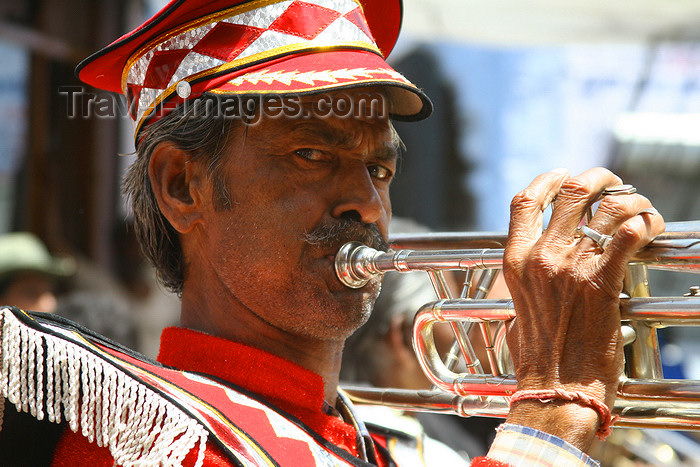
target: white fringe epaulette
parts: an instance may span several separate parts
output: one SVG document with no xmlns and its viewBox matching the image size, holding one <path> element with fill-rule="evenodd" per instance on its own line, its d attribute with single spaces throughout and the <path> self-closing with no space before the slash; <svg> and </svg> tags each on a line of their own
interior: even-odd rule
<svg viewBox="0 0 700 467">
<path fill-rule="evenodd" d="M 39 420 L 45 419 L 58 424 L 63 418 L 74 432 L 81 430 L 82 435 L 99 446 L 108 448 L 118 466 L 179 466 L 190 451 L 199 445 L 196 466 L 202 466 L 208 433 L 202 426 L 175 405 L 108 362 L 99 358 L 80 346 L 51 334 L 38 331 L 21 322 L 8 308 L 0 309 L 0 431 L 2 427 L 4 397 L 19 410 L 30 414 Z"/>
</svg>

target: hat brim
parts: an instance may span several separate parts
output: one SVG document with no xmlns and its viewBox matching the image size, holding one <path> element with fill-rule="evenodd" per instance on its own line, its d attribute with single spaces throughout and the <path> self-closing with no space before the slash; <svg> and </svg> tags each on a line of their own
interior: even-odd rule
<svg viewBox="0 0 700 467">
<path fill-rule="evenodd" d="M 344 49 L 332 51 L 321 50 L 313 53 L 295 54 L 262 63 L 256 66 L 246 65 L 243 69 L 227 71 L 215 76 L 210 75 L 189 82 L 192 94 L 197 96 L 207 93 L 223 96 L 245 96 L 256 95 L 279 96 L 298 96 L 365 87 L 381 87 L 385 91 L 389 104 L 389 116 L 395 120 L 412 121 L 424 119 L 432 112 L 432 103 L 422 91 L 388 65 L 379 55 L 369 51 Z M 140 122 L 139 128 L 154 121 L 154 115 L 163 115 L 158 111 L 161 106 L 172 107 L 185 102 L 176 92 L 176 85 L 162 93 L 162 98 Z"/>
<path fill-rule="evenodd" d="M 47 262 L 28 262 L 24 263 L 20 261 L 10 267 L 0 270 L 0 281 L 6 280 L 7 278 L 17 276 L 24 274 L 35 274 L 56 279 L 62 279 L 70 277 L 76 273 L 77 269 L 76 261 L 71 257 L 52 256 Z"/>
</svg>

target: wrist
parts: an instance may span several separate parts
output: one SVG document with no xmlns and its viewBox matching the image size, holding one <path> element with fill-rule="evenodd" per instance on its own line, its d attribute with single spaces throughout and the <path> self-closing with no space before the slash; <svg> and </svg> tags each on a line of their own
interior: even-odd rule
<svg viewBox="0 0 700 467">
<path fill-rule="evenodd" d="M 511 398 L 521 392 L 554 391 L 563 391 L 566 394 L 548 397 L 538 397 L 546 402 L 550 400 L 559 400 L 577 403 L 582 406 L 591 405 L 586 399 L 594 399 L 612 411 L 617 396 L 617 392 L 619 384 L 619 379 L 616 379 L 614 383 L 606 383 L 600 380 L 592 381 L 586 385 L 573 383 L 563 383 L 560 381 L 555 381 L 551 380 L 541 381 L 532 380 L 522 381 L 518 380 L 517 391 L 511 395 Z M 567 394 L 575 395 L 572 399 Z M 595 406 L 592 410 L 596 411 Z"/>
<path fill-rule="evenodd" d="M 576 402 L 556 399 L 546 402 L 539 400 L 521 400 L 513 403 L 508 416 L 506 422 L 530 427 L 553 435 L 563 439 L 582 451 L 587 452 L 590 448 L 596 433 L 600 426 L 600 417 L 597 411 L 590 407 L 581 405 Z"/>
</svg>

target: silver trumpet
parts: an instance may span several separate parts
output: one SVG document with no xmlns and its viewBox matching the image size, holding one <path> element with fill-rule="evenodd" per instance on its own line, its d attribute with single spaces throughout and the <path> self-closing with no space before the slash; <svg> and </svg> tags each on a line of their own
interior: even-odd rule
<svg viewBox="0 0 700 467">
<path fill-rule="evenodd" d="M 432 281 L 438 300 L 424 305 L 416 313 L 413 329 L 413 346 L 422 369 L 434 386 L 433 390 L 418 391 L 347 386 L 343 388 L 357 404 L 378 404 L 409 410 L 455 413 L 462 416 L 506 417 L 508 410 L 507 396 L 515 392 L 516 383 L 505 339 L 505 322 L 516 316 L 511 299 L 484 299 L 502 264 L 506 235 L 501 233 L 430 233 L 415 235 L 399 235 L 391 238 L 392 251 L 380 252 L 356 242 L 345 244 L 336 254 L 335 267 L 339 280 L 348 287 L 357 288 L 364 286 L 371 278 L 389 271 L 425 271 Z M 700 326 L 700 288 L 694 287 L 683 297 L 650 297 L 648 268 L 700 273 L 700 221 L 668 223 L 666 231 L 634 256 L 629 264 L 621 301 L 622 333 L 625 346 L 625 373 L 621 379 L 613 412 L 618 417 L 614 425 L 700 430 L 700 381 L 663 379 L 656 329 L 668 326 Z M 433 338 L 433 326 L 439 323 L 449 323 L 455 335 L 455 343 L 443 359 L 437 352 Z M 490 372 L 485 373 L 469 338 L 473 326 L 477 326 L 485 346 Z M 443 272 L 448 270 L 460 270 L 466 273 L 460 297 L 454 299 Z M 459 374 L 453 371 L 461 357 L 468 371 Z M 471 287 L 475 270 L 483 270 L 476 287 Z"/>
</svg>

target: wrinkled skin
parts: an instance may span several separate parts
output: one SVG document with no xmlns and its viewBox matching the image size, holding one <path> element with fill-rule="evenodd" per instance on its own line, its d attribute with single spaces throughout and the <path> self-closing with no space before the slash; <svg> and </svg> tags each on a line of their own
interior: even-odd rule
<svg viewBox="0 0 700 467">
<path fill-rule="evenodd" d="M 238 126 L 229 135 L 226 158 L 221 174 L 230 197 L 231 209 L 216 209 L 213 185 L 202 164 L 190 162 L 190 155 L 169 143 L 161 143 L 154 151 L 150 165 L 150 175 L 161 210 L 180 234 L 187 265 L 183 290 L 181 322 L 183 326 L 247 344 L 286 358 L 319 374 L 325 379 L 327 399 L 334 404 L 342 347 L 346 338 L 366 321 L 379 291 L 379 279 L 360 289 L 349 289 L 340 283 L 334 272 L 334 255 L 344 242 L 358 240 L 372 230 L 381 239 L 386 238 L 391 211 L 389 188 L 397 163 L 396 139 L 386 118 L 351 119 L 329 116 L 309 119 L 270 118 L 248 127 Z M 322 225 L 336 224 L 343 221 L 355 226 L 345 228 L 335 240 L 311 244 L 305 237 Z"/>
<path fill-rule="evenodd" d="M 532 184 L 516 196 L 512 202 L 509 238 L 504 257 L 504 273 L 514 302 L 517 318 L 511 323 L 506 339 L 512 352 L 519 389 L 544 389 L 561 388 L 580 391 L 597 398 L 612 407 L 623 363 L 620 324 L 619 297 L 627 264 L 632 255 L 664 230 L 663 218 L 657 212 L 641 212 L 652 208 L 650 201 L 638 194 L 604 197 L 588 226 L 603 234 L 615 235 L 604 252 L 589 237 L 576 238 L 576 230 L 588 206 L 595 202 L 606 187 L 622 184 L 621 180 L 608 170 L 591 169 L 575 178 L 562 171 L 555 171 L 538 176 Z M 547 404 L 536 401 L 522 401 L 514 404 L 509 415 L 509 422 L 528 424 L 565 438 L 584 450 L 589 447 L 598 424 L 598 414 L 592 410 L 575 404 L 558 402 Z M 542 211 L 556 197 L 549 227 L 542 234 Z"/>
<path fill-rule="evenodd" d="M 342 242 L 363 236 L 369 225 L 385 239 L 390 215 L 389 186 L 396 167 L 396 146 L 386 119 L 344 119 L 331 117 L 299 121 L 276 119 L 230 134 L 222 176 L 231 198 L 231 209 L 217 209 L 212 182 L 204 166 L 190 161 L 191 156 L 170 143 L 161 143 L 153 152 L 149 174 L 160 209 L 180 235 L 187 266 L 182 297 L 182 325 L 256 347 L 306 367 L 324 378 L 326 401 L 335 402 L 343 342 L 367 317 L 379 289 L 377 280 L 361 290 L 345 289 L 333 272 L 333 256 Z M 512 201 L 510 237 L 504 260 L 504 271 L 519 317 L 511 324 L 508 336 L 520 389 L 546 389 L 558 387 L 583 391 L 612 405 L 622 365 L 618 296 L 629 257 L 663 230 L 663 220 L 659 214 L 639 214 L 652 205 L 639 194 L 604 198 L 589 227 L 615 237 L 604 253 L 590 239 L 574 237 L 586 209 L 605 188 L 622 182 L 605 169 L 594 169 L 576 177 L 557 171 L 542 175 Z M 585 451 L 599 425 L 597 412 L 576 404 L 523 401 L 513 404 L 507 421 L 537 428 L 562 437 Z M 359 226 L 330 242 L 310 243 L 306 236 L 322 225 L 343 221 Z M 542 211 L 557 197 L 550 225 L 542 235 Z"/>
</svg>

